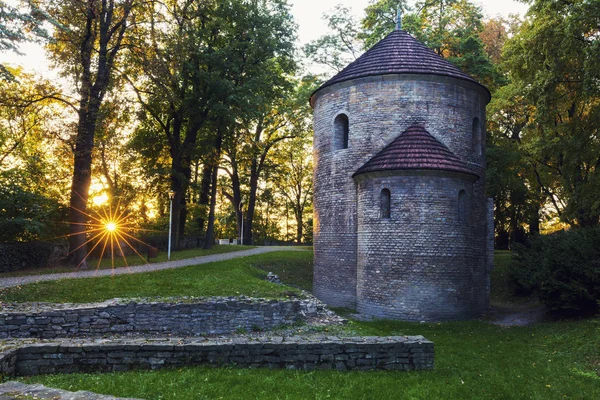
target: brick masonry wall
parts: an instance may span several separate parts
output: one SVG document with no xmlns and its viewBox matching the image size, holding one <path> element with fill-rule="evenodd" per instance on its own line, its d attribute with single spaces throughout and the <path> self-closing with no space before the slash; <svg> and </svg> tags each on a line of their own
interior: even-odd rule
<svg viewBox="0 0 600 400">
<path fill-rule="evenodd" d="M 343 338 L 322 336 L 305 338 L 298 337 L 242 338 L 197 341 L 176 339 L 160 342 L 137 341 L 133 340 L 117 342 L 91 343 L 49 343 L 24 345 L 12 352 L 16 356 L 12 369 L 0 371 L 1 376 L 28 376 L 55 373 L 100 372 L 125 371 L 139 369 L 177 368 L 195 365 L 234 365 L 242 367 L 259 367 L 307 370 L 319 369 L 356 370 L 421 370 L 434 369 L 434 344 L 421 336 Z M 0 357 L 0 366 L 6 365 Z"/>
<path fill-rule="evenodd" d="M 486 309 L 489 301 L 486 288 L 489 277 L 486 243 L 487 209 L 485 195 L 485 109 L 487 94 L 480 86 L 448 77 L 421 75 L 386 75 L 359 79 L 330 86 L 318 92 L 314 98 L 314 241 L 315 255 L 314 294 L 329 305 L 355 308 L 357 303 L 357 286 L 368 282 L 357 282 L 359 218 L 357 212 L 358 203 L 357 185 L 351 177 L 354 172 L 409 127 L 415 124 L 421 125 L 473 169 L 481 178 L 473 184 L 471 197 L 472 235 L 470 256 L 476 268 L 469 283 L 473 288 L 472 309 Z M 334 146 L 334 119 L 341 113 L 347 114 L 349 121 L 349 145 L 347 149 L 336 150 Z M 474 150 L 473 122 L 476 117 L 481 123 L 482 151 Z M 396 246 L 406 246 L 399 237 Z M 443 258 L 444 250 L 440 249 L 438 256 Z"/>
<path fill-rule="evenodd" d="M 315 299 L 291 300 L 271 300 L 243 298 L 214 298 L 201 301 L 179 302 L 127 302 L 111 301 L 103 303 L 77 305 L 45 304 L 4 304 L 0 316 L 0 338 L 46 338 L 88 336 L 95 336 L 118 333 L 137 334 L 149 334 L 196 335 L 229 333 L 242 330 L 248 331 L 270 329 L 283 325 L 293 324 L 327 312 L 322 303 Z"/>
<path fill-rule="evenodd" d="M 413 321 L 432 321 L 460 319 L 478 315 L 486 310 L 477 307 L 473 271 L 476 266 L 471 245 L 473 236 L 473 217 L 469 211 L 469 205 L 473 192 L 473 181 L 457 174 L 453 175 L 437 171 L 419 175 L 409 174 L 396 176 L 374 173 L 358 176 L 359 218 L 358 247 L 358 296 L 357 309 L 360 313 L 381 318 L 389 318 Z M 388 189 L 391 195 L 390 218 L 381 218 L 379 200 L 382 189 Z M 464 220 L 459 219 L 458 200 L 460 190 L 466 191 L 466 210 Z"/>
</svg>

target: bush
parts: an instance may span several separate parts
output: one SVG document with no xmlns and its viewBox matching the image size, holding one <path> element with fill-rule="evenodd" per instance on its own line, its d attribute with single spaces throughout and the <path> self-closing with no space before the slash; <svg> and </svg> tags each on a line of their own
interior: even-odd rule
<svg viewBox="0 0 600 400">
<path fill-rule="evenodd" d="M 49 237 L 60 235 L 66 226 L 56 223 L 62 219 L 64 212 L 58 202 L 41 194 L 30 191 L 16 184 L 0 180 L 0 243 L 23 242 L 29 242 Z"/>
<path fill-rule="evenodd" d="M 50 265 L 59 257 L 65 255 L 65 241 L 40 241 L 38 242 L 32 242 L 0 243 L 0 272 L 8 272 L 29 269 L 42 268 Z"/>
<path fill-rule="evenodd" d="M 581 228 L 575 230 L 557 233 L 550 235 L 533 237 L 529 246 L 517 246 L 510 270 L 510 274 L 520 288 L 524 291 L 537 294 L 542 302 L 552 311 L 574 311 L 581 314 L 598 311 L 600 296 L 600 228 Z"/>
</svg>

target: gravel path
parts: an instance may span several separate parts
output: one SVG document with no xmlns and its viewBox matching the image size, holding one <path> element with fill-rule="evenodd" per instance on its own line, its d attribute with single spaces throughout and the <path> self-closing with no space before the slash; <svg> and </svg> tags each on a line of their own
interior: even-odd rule
<svg viewBox="0 0 600 400">
<path fill-rule="evenodd" d="M 494 312 L 491 318 L 491 324 L 508 327 L 519 326 L 524 326 L 543 321 L 546 315 L 547 311 L 546 307 L 542 305 L 535 305 L 531 306 L 526 305 L 522 306 L 498 306 L 494 307 Z"/>
<path fill-rule="evenodd" d="M 278 251 L 304 251 L 306 250 L 291 246 L 265 246 L 252 249 L 211 255 L 173 261 L 118 268 L 114 269 L 86 270 L 66 273 L 62 273 L 39 275 L 34 275 L 18 277 L 0 278 L 0 289 L 5 288 L 43 281 L 52 281 L 71 278 L 87 278 L 105 276 L 128 274 L 148 272 L 163 270 L 227 260 L 249 256 Z"/>
</svg>

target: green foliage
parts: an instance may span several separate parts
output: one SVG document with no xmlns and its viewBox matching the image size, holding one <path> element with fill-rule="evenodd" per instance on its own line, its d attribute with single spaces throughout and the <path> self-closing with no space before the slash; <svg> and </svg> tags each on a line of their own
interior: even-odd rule
<svg viewBox="0 0 600 400">
<path fill-rule="evenodd" d="M 525 233 L 523 225 L 529 222 L 531 234 L 539 231 L 539 221 L 542 216 L 542 206 L 547 199 L 546 195 L 538 190 L 531 190 L 538 186 L 536 178 L 529 165 L 529 159 L 523 149 L 522 131 L 526 125 L 533 111 L 532 107 L 528 104 L 517 86 L 511 83 L 496 90 L 490 103 L 487 108 L 488 119 L 487 123 L 486 170 L 486 191 L 487 195 L 494 198 L 495 206 L 496 247 L 505 249 L 511 247 L 522 238 Z"/>
<path fill-rule="evenodd" d="M 598 15 L 599 1 L 578 0 L 565 2 L 537 0 L 532 2 L 528 17 L 517 35 L 508 41 L 504 49 L 505 64 L 512 82 L 519 91 L 519 95 L 532 110 L 521 135 L 523 143 L 522 150 L 527 157 L 530 170 L 535 179 L 535 188 L 544 194 L 562 220 L 572 225 L 593 226 L 600 222 L 600 174 L 598 167 L 600 159 L 600 65 L 594 61 L 600 59 L 600 48 Z"/>
<path fill-rule="evenodd" d="M 511 267 L 511 275 L 522 290 L 537 294 L 542 302 L 552 310 L 559 311 L 566 310 L 583 314 L 598 311 L 600 296 L 600 228 L 580 229 L 562 232 L 546 236 L 537 236 L 532 238 L 530 246 L 521 246 L 517 248 L 513 263 Z"/>
<path fill-rule="evenodd" d="M 59 203 L 34 190 L 25 188 L 15 181 L 7 179 L 0 173 L 0 242 L 22 242 L 49 238 L 61 232 L 60 224 L 61 210 Z"/>
<path fill-rule="evenodd" d="M 485 50 L 480 36 L 484 28 L 481 8 L 469 0 L 438 0 L 434 1 L 418 1 L 415 6 L 415 13 L 406 17 L 405 29 L 438 54 L 448 59 L 464 71 L 491 89 L 501 83 L 501 77 L 497 70 L 497 66 L 493 64 Z"/>
</svg>

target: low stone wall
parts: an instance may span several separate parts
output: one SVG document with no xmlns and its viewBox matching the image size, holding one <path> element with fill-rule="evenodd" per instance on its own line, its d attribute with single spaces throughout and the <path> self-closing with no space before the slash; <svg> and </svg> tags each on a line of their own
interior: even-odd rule
<svg viewBox="0 0 600 400">
<path fill-rule="evenodd" d="M 13 376 L 15 373 L 16 364 L 17 360 L 17 350 L 9 350 L 7 351 L 0 351 L 0 378 L 4 376 Z"/>
<path fill-rule="evenodd" d="M 421 336 L 381 337 L 363 337 L 345 338 L 318 336 L 314 337 L 272 337 L 266 338 L 246 337 L 218 340 L 205 340 L 173 339 L 165 341 L 132 340 L 120 341 L 99 340 L 91 343 L 70 341 L 24 345 L 0 356 L 0 374 L 6 376 L 31 376 L 40 374 L 86 372 L 105 372 L 144 369 L 175 368 L 196 365 L 233 365 L 243 367 L 283 368 L 305 370 L 323 369 L 352 370 L 419 370 L 432 369 L 434 361 L 434 344 Z"/>
<path fill-rule="evenodd" d="M 324 305 L 314 298 L 293 300 L 273 300 L 242 298 L 212 298 L 203 300 L 195 299 L 180 299 L 164 302 L 134 301 L 112 300 L 104 303 L 84 304 L 51 304 L 35 303 L 3 304 L 0 313 L 0 339 L 19 338 L 50 338 L 92 336 L 120 333 L 133 335 L 150 334 L 190 336 L 264 330 L 292 324 L 332 313 Z"/>
</svg>

